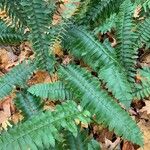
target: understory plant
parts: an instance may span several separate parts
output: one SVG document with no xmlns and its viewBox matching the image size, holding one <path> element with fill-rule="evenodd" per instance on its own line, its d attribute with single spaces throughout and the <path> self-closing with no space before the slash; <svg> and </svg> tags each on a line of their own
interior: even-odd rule
<svg viewBox="0 0 150 150">
<path fill-rule="evenodd" d="M 31 43 L 34 54 L 34 58 L 25 60 L 18 65 L 14 67 L 7 73 L 0 78 L 0 98 L 1 100 L 13 92 L 17 94 L 13 102 L 19 111 L 20 110 L 23 116 L 23 120 L 19 123 L 11 128 L 7 131 L 3 131 L 0 136 L 0 150 L 25 150 L 29 149 L 34 150 L 44 149 L 73 150 L 77 149 L 94 150 L 100 149 L 100 143 L 93 137 L 89 136 L 89 132 L 83 126 L 83 124 L 89 125 L 93 123 L 107 127 L 111 131 L 122 138 L 143 147 L 143 140 L 142 133 L 136 122 L 130 117 L 129 110 L 133 100 L 142 100 L 150 96 L 150 68 L 147 66 L 139 66 L 139 50 L 142 48 L 148 50 L 150 39 L 150 17 L 149 15 L 150 1 L 130 0 L 71 0 L 67 1 L 63 0 L 0 0 L 0 9 L 7 14 L 7 18 L 0 18 L 0 45 L 5 46 L 15 46 L 27 41 Z M 51 75 L 55 73 L 60 79 L 56 82 L 35 84 L 31 86 L 27 81 L 39 70 L 46 71 Z M 55 54 L 55 44 L 60 46 L 64 53 L 74 58 L 68 63 L 64 63 L 61 57 Z M 45 100 L 52 101 L 55 105 L 54 109 L 44 110 L 44 104 Z M 135 17 L 135 11 L 140 6 L 141 10 Z M 113 36 L 116 41 L 114 45 L 111 41 Z M 140 82 L 136 81 L 137 74 L 140 78 Z M 112 37 L 108 36 L 112 32 Z"/>
</svg>

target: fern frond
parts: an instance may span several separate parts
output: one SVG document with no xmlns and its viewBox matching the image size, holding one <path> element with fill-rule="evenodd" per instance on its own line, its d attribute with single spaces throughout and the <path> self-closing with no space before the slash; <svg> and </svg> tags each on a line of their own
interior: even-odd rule
<svg viewBox="0 0 150 150">
<path fill-rule="evenodd" d="M 147 18 L 141 23 L 137 29 L 138 35 L 138 43 L 140 47 L 143 47 L 141 46 L 145 44 L 149 47 L 150 47 L 150 43 L 149 45 L 150 39 L 150 28 L 149 30 L 150 22 L 150 17 Z"/>
<path fill-rule="evenodd" d="M 150 0 L 146 0 L 143 4 L 142 6 L 143 6 L 145 12 L 147 12 L 150 8 Z"/>
<path fill-rule="evenodd" d="M 99 74 L 99 78 L 106 82 L 106 87 L 108 87 L 109 92 L 112 92 L 115 97 L 116 98 L 127 108 L 129 108 L 133 98 L 131 91 L 131 87 L 128 81 L 127 76 L 125 76 L 123 71 L 119 68 L 118 67 L 118 66 L 112 64 L 110 65 L 109 65 L 105 67 L 104 67 L 100 70 L 98 74 Z"/>
<path fill-rule="evenodd" d="M 92 20 L 92 22 L 96 23 L 103 22 L 105 19 L 110 17 L 112 15 L 110 14 L 117 13 L 119 10 L 119 6 L 122 4 L 123 0 L 99 0 L 101 1 L 97 1 L 94 3 L 92 2 L 93 5 L 89 10 L 87 14 L 87 20 Z"/>
<path fill-rule="evenodd" d="M 50 47 L 49 42 L 47 35 L 49 31 L 49 27 L 51 22 L 52 22 L 52 16 L 55 9 L 55 3 L 52 5 L 47 5 L 47 2 L 43 0 L 34 1 L 26 0 L 22 0 L 21 3 L 23 10 L 26 15 L 27 20 L 27 25 L 29 28 L 31 33 L 29 39 L 31 40 L 33 49 L 34 49 L 36 58 L 37 65 L 40 69 L 50 71 L 52 71 L 53 66 L 53 60 L 54 62 L 52 55 L 53 55 L 49 48 Z"/>
<path fill-rule="evenodd" d="M 116 22 L 117 18 L 117 15 L 116 14 L 112 14 L 109 18 L 107 18 L 104 22 L 94 29 L 94 34 L 97 35 L 100 31 L 101 34 L 105 34 L 106 32 L 111 31 L 111 29 L 115 27 Z"/>
<path fill-rule="evenodd" d="M 91 112 L 91 113 L 96 115 L 96 119 L 105 125 L 109 126 L 109 129 L 114 131 L 117 135 L 123 136 L 123 138 L 133 142 L 134 143 L 141 145 L 143 145 L 143 142 L 140 130 L 134 121 L 129 117 L 128 113 L 123 110 L 104 90 L 99 88 L 99 81 L 91 75 L 86 70 L 79 68 L 81 67 L 76 67 L 72 65 L 70 65 L 66 67 L 60 67 L 59 72 L 59 74 L 60 78 L 64 80 L 68 89 L 73 92 L 77 96 L 75 97 L 81 98 L 81 105 Z"/>
<path fill-rule="evenodd" d="M 132 20 L 133 12 L 134 8 L 133 5 L 130 0 L 125 0 L 123 4 L 122 4 L 120 8 L 120 12 L 118 15 L 117 31 L 117 37 L 118 41 L 117 50 L 118 59 L 119 59 L 121 64 L 123 65 L 126 70 L 128 77 L 129 81 L 133 83 L 134 82 L 134 78 L 136 73 L 135 67 L 137 56 L 137 48 L 134 46 L 136 38 L 136 34 L 132 31 L 133 29 L 133 24 Z"/>
<path fill-rule="evenodd" d="M 38 114 L 42 109 L 42 105 L 43 106 L 40 98 L 38 98 L 34 96 L 29 93 L 24 91 L 25 92 L 18 93 L 16 98 L 15 99 L 15 104 L 18 109 L 21 110 L 22 113 L 25 119 L 29 119 L 29 118 L 34 116 Z"/>
<path fill-rule="evenodd" d="M 10 20 L 6 20 L 4 19 L 7 23 L 8 24 L 16 28 L 21 28 L 21 27 L 26 25 L 25 15 L 24 14 L 22 8 L 20 4 L 20 0 L 1 0 L 0 4 L 0 8 L 5 11 L 10 18 L 11 18 L 11 23 Z"/>
<path fill-rule="evenodd" d="M 131 102 L 132 98 L 130 93 L 131 89 L 127 80 L 128 79 L 126 75 L 125 71 L 122 66 L 121 67 L 115 55 L 115 51 L 108 42 L 109 41 L 106 41 L 102 44 L 94 39 L 91 35 L 84 31 L 79 28 L 74 27 L 74 28 L 68 30 L 68 32 L 67 37 L 64 38 L 64 42 L 65 48 L 70 50 L 71 54 L 73 54 L 76 58 L 81 59 L 93 69 L 97 72 L 99 73 L 99 78 L 103 80 L 103 82 L 107 83 L 107 87 L 109 88 L 109 91 L 113 91 L 112 92 L 117 99 L 128 108 Z M 114 83 L 118 83 L 115 88 L 113 86 Z M 110 73 L 111 71 L 112 75 L 110 77 Z M 107 67 L 109 66 L 110 68 Z"/>
<path fill-rule="evenodd" d="M 7 132 L 2 133 L 0 137 L 0 150 L 5 149 L 17 150 L 20 149 L 29 149 L 36 150 L 40 149 L 49 148 L 51 144 L 54 148 L 55 144 L 55 140 L 61 141 L 59 140 L 62 139 L 60 134 L 59 133 L 60 129 L 64 128 L 69 131 L 73 133 L 74 136 L 77 136 L 77 127 L 75 121 L 76 118 L 80 121 L 84 120 L 86 123 L 89 122 L 89 113 L 86 111 L 80 111 L 77 106 L 73 101 L 69 101 L 71 102 L 64 103 L 61 105 L 56 107 L 55 111 L 52 112 L 48 111 L 45 112 L 37 115 L 27 121 L 23 123 L 18 125 Z"/>
<path fill-rule="evenodd" d="M 72 133 L 67 131 L 65 132 L 64 133 L 64 141 L 61 146 L 61 149 L 63 150 L 67 150 L 65 149 L 70 150 L 100 150 L 100 146 L 98 142 L 95 140 L 89 137 L 87 131 L 81 130 L 81 132 L 78 128 L 78 133 L 77 137 L 74 137 Z"/>
<path fill-rule="evenodd" d="M 143 99 L 147 97 L 150 97 L 150 68 L 149 67 L 145 67 L 137 71 L 139 72 L 139 76 L 142 78 L 141 83 L 138 84 L 138 82 L 135 87 L 136 87 L 135 96 L 135 98 L 139 99 Z"/>
<path fill-rule="evenodd" d="M 0 45 L 12 45 L 21 43 L 25 38 L 25 37 L 21 31 L 15 31 L 15 29 L 7 26 L 3 21 L 4 20 L 0 20 Z"/>
<path fill-rule="evenodd" d="M 67 35 L 63 37 L 64 47 L 69 50 L 70 50 L 71 54 L 73 54 L 76 58 L 81 59 L 85 62 L 95 70 L 98 70 L 103 66 L 112 62 L 116 62 L 117 64 L 117 61 L 114 54 L 110 51 L 104 48 L 100 42 L 96 40 L 87 32 L 78 27 L 74 26 L 72 27 L 67 29 L 68 33 Z M 99 61 L 96 61 L 97 60 Z"/>
<path fill-rule="evenodd" d="M 52 83 L 38 84 L 31 86 L 28 90 L 29 92 L 34 95 L 45 99 L 46 98 L 48 98 L 50 100 L 69 100 L 73 99 L 73 96 L 71 92 L 66 89 L 62 82 L 56 82 Z"/>
<path fill-rule="evenodd" d="M 10 94 L 10 93 L 15 87 L 16 86 L 24 86 L 25 83 L 29 78 L 35 70 L 36 69 L 35 65 L 32 64 L 32 62 L 22 62 L 24 63 L 20 64 L 12 69 L 11 71 L 0 78 L 0 99 L 1 99 Z"/>
</svg>

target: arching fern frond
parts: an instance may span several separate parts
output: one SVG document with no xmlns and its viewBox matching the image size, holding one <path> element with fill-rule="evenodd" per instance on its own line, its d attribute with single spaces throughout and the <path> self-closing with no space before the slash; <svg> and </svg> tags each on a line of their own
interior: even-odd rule
<svg viewBox="0 0 150 150">
<path fill-rule="evenodd" d="M 50 24 L 52 21 L 52 16 L 54 12 L 55 8 L 55 3 L 50 5 L 47 5 L 47 2 L 43 0 L 34 1 L 26 0 L 22 0 L 21 2 L 22 8 L 23 6 L 23 11 L 26 15 L 27 26 L 29 27 L 30 31 L 30 35 L 29 39 L 31 40 L 33 49 L 34 49 L 36 58 L 37 65 L 40 69 L 50 71 L 52 71 L 53 65 L 53 60 L 54 62 L 52 55 L 53 55 L 51 51 L 49 51 L 49 47 L 50 47 L 49 43 L 49 39 L 47 37 L 48 32 Z"/>
<path fill-rule="evenodd" d="M 142 80 L 141 79 L 141 83 L 137 83 L 136 85 L 135 98 L 139 99 L 143 99 L 147 97 L 150 97 L 150 68 L 149 67 L 145 67 L 143 68 L 139 70 L 138 69 L 139 76 L 140 76 Z"/>
<path fill-rule="evenodd" d="M 114 132 L 118 135 L 123 136 L 123 138 L 133 142 L 134 143 L 141 145 L 143 145 L 143 142 L 140 130 L 134 121 L 129 117 L 128 113 L 123 110 L 107 93 L 107 92 L 102 89 L 99 88 L 99 81 L 91 75 L 84 69 L 79 68 L 81 67 L 76 67 L 72 65 L 70 65 L 66 67 L 60 67 L 59 74 L 60 78 L 64 80 L 65 82 L 67 87 L 72 91 L 73 91 L 76 96 L 76 97 L 81 98 L 81 105 L 91 112 L 91 113 L 96 115 L 96 119 L 105 125 L 109 127 L 110 130 L 114 130 Z"/>
<path fill-rule="evenodd" d="M 96 35 L 100 32 L 102 34 L 104 34 L 109 31 L 110 32 L 112 28 L 114 28 L 116 24 L 117 16 L 116 14 L 111 14 L 113 15 L 109 15 L 111 16 L 104 21 L 104 22 L 94 29 L 94 34 Z"/>
<path fill-rule="evenodd" d="M 131 91 L 132 92 L 131 88 L 126 75 L 124 73 L 119 67 L 118 69 L 118 66 L 112 64 L 110 65 L 109 65 L 105 67 L 104 67 L 100 70 L 98 74 L 100 79 L 101 79 L 106 82 L 106 87 L 108 88 L 109 92 L 112 92 L 116 99 L 117 98 L 127 109 L 129 108 L 133 98 Z"/>
<path fill-rule="evenodd" d="M 7 22 L 9 21 L 10 21 L 10 20 L 6 20 L 5 21 L 12 26 L 16 28 L 19 28 L 26 25 L 25 15 L 24 14 L 22 8 L 20 4 L 20 0 L 1 0 L 0 4 L 0 8 L 5 11 L 10 18 L 11 18 L 11 21 L 12 22 Z"/>
<path fill-rule="evenodd" d="M 63 103 L 62 105 L 58 105 L 55 110 L 56 111 L 50 112 L 52 111 L 46 111 L 45 113 L 41 113 L 31 118 L 27 121 L 14 127 L 6 132 L 2 133 L 0 137 L 0 150 L 9 149 L 13 150 L 24 149 L 30 149 L 35 150 L 49 148 L 51 144 L 54 148 L 55 144 L 55 140 L 61 141 L 60 140 L 62 139 L 61 134 L 59 134 L 60 129 L 64 128 L 69 131 L 73 133 L 74 136 L 77 136 L 77 127 L 74 119 L 78 119 L 79 121 L 83 121 L 83 119 L 85 123 L 89 122 L 89 113 L 86 111 L 80 111 L 77 106 L 73 101 L 69 101 L 71 102 Z"/>
<path fill-rule="evenodd" d="M 1 99 L 10 94 L 10 93 L 15 87 L 16 86 L 24 86 L 25 83 L 29 78 L 35 70 L 36 69 L 35 65 L 32 64 L 32 62 L 22 62 L 24 63 L 20 64 L 12 69 L 11 71 L 0 78 L 0 99 Z"/>
<path fill-rule="evenodd" d="M 27 90 L 32 94 L 45 99 L 46 98 L 48 98 L 50 100 L 71 100 L 73 97 L 72 93 L 66 89 L 63 83 L 61 82 L 56 82 L 52 83 L 38 84 L 32 86 Z"/>
<path fill-rule="evenodd" d="M 94 4 L 89 10 L 87 14 L 87 18 L 88 16 L 87 20 L 91 20 L 95 23 L 103 22 L 105 19 L 110 17 L 112 15 L 110 14 L 117 13 L 119 10 L 119 6 L 122 4 L 123 0 L 102 0 L 98 1 L 95 1 L 97 2 L 92 4 Z"/>
<path fill-rule="evenodd" d="M 123 65 L 126 70 L 128 77 L 129 81 L 133 83 L 134 82 L 134 78 L 136 73 L 135 67 L 137 55 L 137 49 L 134 44 L 135 44 L 136 36 L 134 32 L 132 31 L 133 29 L 133 24 L 132 20 L 134 7 L 130 0 L 125 0 L 123 4 L 121 5 L 119 14 L 118 15 L 118 19 L 119 17 L 117 24 L 117 37 L 118 41 L 117 50 L 118 59 L 119 59 L 121 64 Z"/>
<path fill-rule="evenodd" d="M 81 59 L 87 63 L 89 65 L 95 70 L 98 70 L 103 66 L 112 62 L 116 62 L 117 61 L 114 54 L 110 51 L 104 48 L 100 42 L 96 40 L 87 32 L 78 27 L 74 26 L 68 29 L 67 28 L 68 33 L 67 35 L 63 37 L 64 47 L 70 51 L 76 58 Z M 99 61 L 96 61 L 97 60 Z"/>
<path fill-rule="evenodd" d="M 64 39 L 64 44 L 65 48 L 70 50 L 71 54 L 73 54 L 76 58 L 81 59 L 87 64 L 94 70 L 98 72 L 99 78 L 103 80 L 103 82 L 107 83 L 107 86 L 110 92 L 111 90 L 112 92 L 117 99 L 128 108 L 129 108 L 132 98 L 131 93 L 131 89 L 128 82 L 128 78 L 127 77 L 124 69 L 122 65 L 121 67 L 115 55 L 115 50 L 113 49 L 108 41 L 106 41 L 102 44 L 94 39 L 91 35 L 84 31 L 79 28 L 73 27 L 75 28 L 68 29 L 68 33 L 66 37 Z M 116 88 L 112 87 L 115 82 Z"/>
<path fill-rule="evenodd" d="M 4 20 L 0 20 L 0 45 L 10 45 L 19 44 L 25 39 L 25 35 L 22 35 L 24 34 L 20 31 L 16 31 L 15 29 L 8 26 L 2 21 Z"/>
<path fill-rule="evenodd" d="M 65 149 L 70 150 L 100 150 L 101 148 L 100 149 L 100 144 L 95 140 L 89 136 L 88 137 L 87 131 L 81 130 L 81 132 L 78 128 L 78 133 L 77 137 L 74 137 L 72 133 L 67 131 L 65 132 L 64 133 L 64 141 L 61 146 L 61 149 L 63 150 L 67 150 Z"/>
<path fill-rule="evenodd" d="M 15 104 L 18 109 L 22 111 L 21 112 L 23 115 L 25 119 L 25 120 L 36 115 L 41 111 L 42 111 L 42 106 L 43 106 L 40 98 L 38 98 L 34 96 L 29 93 L 24 91 L 25 92 L 22 92 L 18 93 L 16 98 L 15 99 Z"/>
<path fill-rule="evenodd" d="M 149 30 L 150 22 L 150 17 L 147 18 L 141 23 L 137 29 L 138 35 L 138 43 L 141 48 L 144 43 L 145 45 L 146 43 L 147 47 L 150 47 L 150 43 L 149 45 L 150 39 L 150 28 Z"/>
</svg>

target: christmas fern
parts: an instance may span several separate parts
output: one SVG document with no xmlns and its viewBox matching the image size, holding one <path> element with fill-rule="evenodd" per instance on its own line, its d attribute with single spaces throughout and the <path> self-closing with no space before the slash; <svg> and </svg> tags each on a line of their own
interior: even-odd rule
<svg viewBox="0 0 150 150">
<path fill-rule="evenodd" d="M 120 62 L 124 67 L 126 70 L 128 78 L 129 81 L 134 82 L 134 78 L 136 73 L 135 68 L 136 61 L 137 55 L 137 50 L 134 45 L 134 44 L 136 37 L 135 33 L 131 30 L 133 30 L 133 23 L 132 19 L 133 13 L 134 8 L 130 0 L 125 0 L 121 6 L 120 8 L 120 12 L 118 15 L 117 31 L 117 37 L 118 41 L 117 50 L 117 56 Z"/>
<path fill-rule="evenodd" d="M 75 67 L 74 65 L 70 65 L 66 67 L 61 67 L 59 72 L 61 79 L 62 79 L 67 82 L 66 85 L 72 92 L 73 90 L 75 95 L 76 93 L 76 97 L 81 99 L 81 105 L 85 108 L 89 110 L 93 115 L 96 114 L 96 120 L 97 120 L 105 125 L 109 126 L 109 130 L 114 130 L 116 134 L 117 134 L 128 140 L 132 141 L 132 142 L 137 144 L 142 145 L 142 142 L 141 133 L 138 127 L 135 122 L 131 119 L 127 113 L 123 110 L 121 108 L 107 93 L 107 92 L 99 87 L 100 85 L 97 79 L 91 76 L 85 69 L 81 69 L 80 67 Z"/>
<path fill-rule="evenodd" d="M 0 20 L 0 45 L 11 45 L 20 44 L 24 39 L 25 38 L 22 32 L 20 31 L 16 32 L 14 28 L 9 27 L 5 24 L 3 20 Z"/>
<path fill-rule="evenodd" d="M 34 70 L 35 72 L 35 65 L 31 62 L 22 62 L 24 63 L 20 64 L 12 69 L 10 72 L 0 78 L 0 99 L 1 99 L 10 94 L 13 89 L 17 86 L 25 87 L 24 86 L 25 83 L 33 73 Z"/>
<path fill-rule="evenodd" d="M 147 46 L 148 47 L 150 47 L 149 43 L 150 41 L 150 31 L 149 27 L 150 23 L 150 17 L 146 18 L 143 22 L 142 20 L 142 24 L 141 22 L 137 30 L 139 38 L 138 36 L 138 43 L 141 48 L 145 43 Z"/>
<path fill-rule="evenodd" d="M 21 110 L 23 115 L 25 119 L 29 119 L 29 118 L 34 116 L 38 114 L 42 109 L 43 103 L 42 105 L 41 99 L 34 96 L 29 93 L 24 91 L 24 92 L 17 93 L 17 97 L 15 99 L 15 104 L 18 109 Z"/>
<path fill-rule="evenodd" d="M 141 131 L 125 109 L 129 108 L 133 99 L 143 99 L 150 96 L 150 67 L 144 67 L 141 63 L 141 70 L 137 64 L 138 51 L 149 47 L 150 35 L 149 27 L 150 21 L 148 12 L 149 6 L 149 1 L 133 0 L 57 0 L 0 0 L 0 9 L 7 14 L 6 18 L 2 16 L 0 20 L 0 46 L 11 45 L 19 45 L 26 40 L 31 44 L 34 54 L 32 61 L 25 61 L 12 69 L 0 78 L 0 99 L 2 99 L 13 91 L 17 95 L 14 99 L 14 104 L 22 115 L 24 119 L 19 123 L 6 131 L 2 131 L 0 138 L 0 150 L 10 150 L 27 149 L 36 150 L 40 149 L 65 150 L 75 150 L 79 149 L 92 150 L 96 150 L 100 149 L 99 143 L 86 133 L 82 132 L 84 123 L 87 127 L 91 123 L 102 124 L 115 132 L 119 136 L 134 143 L 143 146 L 143 140 Z M 35 78 L 31 76 L 38 70 L 46 70 L 51 77 L 53 71 L 59 76 L 57 82 L 35 84 L 31 86 L 29 79 Z M 134 17 L 134 13 L 138 3 L 145 7 L 145 11 L 140 12 L 138 17 Z M 45 104 L 47 101 L 53 105 L 53 110 L 45 110 Z M 62 47 L 61 55 L 54 54 L 57 51 L 56 44 Z M 112 39 L 115 39 L 116 43 L 111 45 Z M 73 65 L 67 64 L 71 62 Z M 72 56 L 70 61 L 70 55 Z"/>
<path fill-rule="evenodd" d="M 71 132 L 64 132 L 64 140 L 60 146 L 58 150 L 60 149 L 65 150 L 67 149 L 72 150 L 79 150 L 77 149 L 82 150 L 100 150 L 100 148 L 99 143 L 95 140 L 88 136 L 87 132 L 83 130 L 84 131 L 80 131 L 78 128 L 78 132 L 77 137 L 74 137 Z"/>
<path fill-rule="evenodd" d="M 39 97 L 46 99 L 46 98 L 50 100 L 69 100 L 73 98 L 73 96 L 71 92 L 66 89 L 62 82 L 55 82 L 55 83 L 39 84 L 34 85 L 29 88 L 28 91 L 32 94 Z"/>
<path fill-rule="evenodd" d="M 52 6 L 47 5 L 47 2 L 43 0 L 33 1 L 32 2 L 29 0 L 24 0 L 20 2 L 24 13 L 26 16 L 27 25 L 29 28 L 31 33 L 30 34 L 29 39 L 31 40 L 33 48 L 36 54 L 37 66 L 42 69 L 45 70 L 51 71 L 51 69 L 52 69 L 50 64 L 53 64 L 52 54 L 53 53 L 49 51 L 49 42 L 47 36 L 49 30 L 49 26 L 52 21 L 50 19 L 52 16 L 55 9 L 55 5 L 50 5 Z"/>
<path fill-rule="evenodd" d="M 81 59 L 87 64 L 94 70 L 99 73 L 98 74 L 99 78 L 103 80 L 107 85 L 108 89 L 112 92 L 117 99 L 128 108 L 130 104 L 132 99 L 131 90 L 125 70 L 120 64 L 118 59 L 116 58 L 115 53 L 116 55 L 115 50 L 111 47 L 109 43 L 105 41 L 103 44 L 102 44 L 97 41 L 87 32 L 78 28 L 74 27 L 70 29 L 68 29 L 68 35 L 70 36 L 64 37 L 64 42 L 65 48 L 69 49 L 70 51 L 76 58 Z M 114 89 L 114 83 L 119 83 L 117 84 L 116 85 Z"/>
<path fill-rule="evenodd" d="M 137 83 L 136 86 L 135 97 L 138 99 L 142 99 L 150 96 L 150 68 L 149 67 L 145 67 L 141 69 L 137 72 L 139 72 L 139 76 L 141 77 L 141 83 Z"/>
<path fill-rule="evenodd" d="M 59 134 L 59 131 L 63 128 L 72 132 L 75 137 L 78 133 L 77 128 L 75 123 L 75 119 L 77 119 L 86 123 L 89 121 L 88 117 L 89 113 L 86 112 L 88 111 L 80 111 L 77 107 L 77 106 L 74 102 L 70 101 L 70 102 L 65 103 L 60 106 L 58 105 L 55 110 L 56 111 L 48 111 L 41 113 L 34 117 L 33 117 L 25 122 L 16 126 L 16 127 L 11 129 L 7 132 L 2 133 L 0 137 L 0 149 L 9 149 L 13 150 L 22 149 L 27 149 L 29 148 L 33 150 L 49 148 L 51 146 L 55 147 L 55 141 L 57 140 L 58 141 L 62 140 L 61 134 Z"/>
</svg>

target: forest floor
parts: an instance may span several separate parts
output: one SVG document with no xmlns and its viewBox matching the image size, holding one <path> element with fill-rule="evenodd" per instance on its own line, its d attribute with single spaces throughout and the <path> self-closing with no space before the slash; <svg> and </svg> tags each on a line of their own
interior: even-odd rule
<svg viewBox="0 0 150 150">
<path fill-rule="evenodd" d="M 8 72 L 15 66 L 21 62 L 25 59 L 31 58 L 34 57 L 30 44 L 25 42 L 20 45 L 21 46 L 15 47 L 9 47 L 11 46 L 4 47 L 0 47 L 0 76 L 2 76 Z M 143 149 L 127 141 L 122 141 L 122 139 L 116 136 L 113 132 L 109 132 L 107 128 L 105 128 L 102 126 L 98 126 L 94 124 L 90 125 L 91 134 L 101 143 L 103 147 L 102 150 L 141 150 Z M 142 100 L 144 101 L 134 101 L 131 106 L 130 113 L 132 117 L 136 121 L 143 132 L 144 136 L 144 150 L 150 150 L 150 100 L 146 99 Z M 6 130 L 16 124 L 20 122 L 22 119 L 21 113 L 16 109 L 13 103 L 13 100 L 15 96 L 14 92 L 12 92 L 12 94 L 1 101 L 0 102 L 0 131 Z M 37 71 L 28 82 L 29 85 L 46 82 L 53 82 L 58 80 L 57 74 L 53 74 L 50 78 L 49 73 L 41 71 Z M 150 66 L 150 54 L 142 54 L 142 51 L 138 62 L 144 66 Z M 63 63 L 68 63 L 72 58 L 68 55 L 64 55 L 59 46 L 56 46 L 55 53 L 56 54 L 63 59 Z M 48 109 L 55 106 L 56 105 L 52 102 L 46 102 L 45 105 L 45 109 Z M 140 80 L 140 77 L 137 76 L 137 80 Z M 85 125 L 86 128 L 90 127 Z"/>
</svg>

